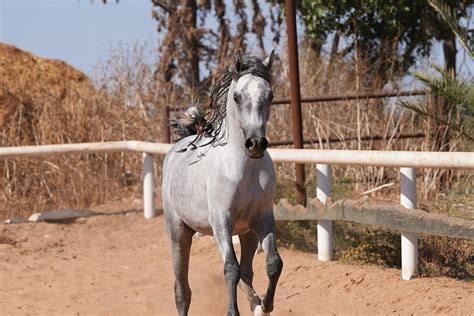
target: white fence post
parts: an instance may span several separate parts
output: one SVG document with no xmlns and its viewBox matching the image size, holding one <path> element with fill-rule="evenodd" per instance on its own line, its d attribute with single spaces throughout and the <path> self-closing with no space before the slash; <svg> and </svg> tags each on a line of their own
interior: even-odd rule
<svg viewBox="0 0 474 316">
<path fill-rule="evenodd" d="M 409 280 L 418 273 L 418 234 L 411 232 L 401 232 L 402 272 L 402 280 Z M 417 193 L 416 168 L 406 168 L 402 167 L 400 170 L 400 199 L 401 205 L 409 209 L 414 209 L 417 205 Z"/>
<path fill-rule="evenodd" d="M 147 153 L 143 153 L 144 170 L 143 185 L 143 191 L 144 213 L 144 217 L 148 219 L 152 218 L 156 216 L 154 201 L 154 161 L 151 155 Z"/>
<path fill-rule="evenodd" d="M 332 220 L 319 220 L 317 226 L 318 257 L 319 261 L 331 261 L 333 257 L 333 251 Z M 316 164 L 317 176 L 317 189 L 316 196 L 321 203 L 325 204 L 330 196 L 331 198 L 331 181 L 332 183 L 331 174 L 331 166 L 324 164 Z"/>
</svg>

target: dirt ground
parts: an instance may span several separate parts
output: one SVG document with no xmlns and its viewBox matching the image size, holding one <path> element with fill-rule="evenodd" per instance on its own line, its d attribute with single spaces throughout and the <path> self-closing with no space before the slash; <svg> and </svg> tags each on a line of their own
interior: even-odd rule
<svg viewBox="0 0 474 316">
<path fill-rule="evenodd" d="M 124 212 L 123 204 L 98 209 L 111 214 L 79 219 L 70 223 L 55 224 L 47 223 L 0 225 L 0 315 L 175 315 L 170 253 L 166 236 L 163 215 L 147 221 L 139 211 Z M 473 313 L 474 297 L 474 284 L 443 278 L 417 278 L 408 282 L 400 280 L 400 270 L 348 265 L 337 262 L 322 263 L 317 261 L 315 255 L 286 249 L 280 249 L 285 264 L 276 295 L 274 315 L 367 314 L 407 314 L 434 313 L 456 315 L 467 315 Z M 194 240 L 191 259 L 190 282 L 193 293 L 190 315 L 225 315 L 227 302 L 222 263 L 213 239 L 209 237 L 199 237 Z M 255 284 L 260 294 L 265 289 L 264 254 L 259 254 L 255 261 Z M 239 295 L 239 306 L 242 315 L 251 315 L 244 297 Z"/>
</svg>

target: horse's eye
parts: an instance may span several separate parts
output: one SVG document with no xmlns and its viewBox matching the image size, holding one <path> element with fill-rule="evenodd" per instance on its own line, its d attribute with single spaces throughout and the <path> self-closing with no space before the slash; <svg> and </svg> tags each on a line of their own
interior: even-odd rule
<svg viewBox="0 0 474 316">
<path fill-rule="evenodd" d="M 269 100 L 272 101 L 274 96 L 273 97 L 273 93 L 271 91 L 269 95 Z"/>
<path fill-rule="evenodd" d="M 235 102 L 238 103 L 240 102 L 241 98 L 241 96 L 239 94 L 235 93 L 233 97 Z"/>
</svg>

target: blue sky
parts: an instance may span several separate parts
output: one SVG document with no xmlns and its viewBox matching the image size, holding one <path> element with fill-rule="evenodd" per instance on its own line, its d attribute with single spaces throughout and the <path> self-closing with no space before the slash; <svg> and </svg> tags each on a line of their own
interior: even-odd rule
<svg viewBox="0 0 474 316">
<path fill-rule="evenodd" d="M 133 45 L 134 43 L 147 41 L 155 46 L 159 37 L 156 31 L 156 23 L 151 17 L 152 6 L 150 0 L 127 0 L 119 4 L 112 0 L 110 4 L 104 6 L 101 0 L 95 0 L 93 4 L 90 0 L 0 0 L 0 42 L 8 43 L 43 57 L 63 60 L 84 71 L 88 74 L 92 73 L 93 67 L 101 60 L 106 59 L 109 49 L 117 46 L 121 43 Z"/>
<path fill-rule="evenodd" d="M 147 42 L 152 47 L 156 47 L 158 40 L 158 34 L 156 30 L 156 23 L 151 17 L 152 4 L 150 0 L 123 0 L 118 4 L 113 0 L 107 5 L 103 5 L 101 0 L 0 0 L 0 42 L 9 43 L 43 57 L 63 60 L 89 74 L 93 73 L 94 66 L 99 62 L 106 59 L 111 48 L 117 47 L 121 44 L 132 46 L 137 43 Z M 457 59 L 463 73 L 469 76 L 473 76 L 474 63 L 464 56 L 461 49 Z M 442 49 L 441 45 L 435 45 L 436 49 L 433 53 L 431 61 L 442 64 Z M 421 63 L 425 69 L 429 63 Z M 279 54 L 287 53 L 280 48 Z"/>
</svg>

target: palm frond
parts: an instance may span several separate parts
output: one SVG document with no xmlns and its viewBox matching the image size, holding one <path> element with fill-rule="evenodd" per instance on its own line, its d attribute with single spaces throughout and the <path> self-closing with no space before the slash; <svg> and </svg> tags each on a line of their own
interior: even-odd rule
<svg viewBox="0 0 474 316">
<path fill-rule="evenodd" d="M 466 97 L 468 101 L 469 106 L 466 108 L 467 114 L 471 116 L 472 117 L 474 117 L 474 85 L 471 85 L 468 92 Z"/>
<path fill-rule="evenodd" d="M 466 80 L 455 78 L 442 68 L 436 65 L 431 65 L 436 73 L 432 74 L 420 72 L 414 73 L 415 77 L 430 87 L 434 94 L 441 96 L 447 101 L 449 108 L 446 114 L 440 113 L 435 113 L 426 107 L 420 106 L 415 107 L 407 104 L 401 104 L 405 107 L 423 116 L 432 118 L 439 122 L 448 125 L 450 129 L 458 132 L 463 136 L 474 141 L 474 85 Z"/>
<path fill-rule="evenodd" d="M 474 46 L 468 32 L 467 28 L 463 27 L 459 24 L 455 8 L 450 6 L 441 0 L 429 0 L 429 3 L 433 8 L 441 17 L 446 23 L 450 28 L 456 36 L 470 57 L 474 60 Z"/>
<path fill-rule="evenodd" d="M 428 73 L 416 72 L 415 77 L 426 84 L 432 89 L 434 93 L 443 96 L 448 102 L 454 106 L 462 107 L 466 109 L 474 109 L 474 92 L 470 92 L 473 88 L 472 84 L 465 80 L 453 77 L 445 70 L 439 66 L 435 65 L 432 65 L 437 74 L 433 75 Z"/>
</svg>

